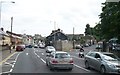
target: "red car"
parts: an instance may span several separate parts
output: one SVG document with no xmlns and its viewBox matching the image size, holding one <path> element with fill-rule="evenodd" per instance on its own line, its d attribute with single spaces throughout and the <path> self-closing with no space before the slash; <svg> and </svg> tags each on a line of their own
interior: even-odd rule
<svg viewBox="0 0 120 75">
<path fill-rule="evenodd" d="M 22 45 L 18 45 L 16 48 L 16 51 L 23 51 L 24 49 Z"/>
</svg>

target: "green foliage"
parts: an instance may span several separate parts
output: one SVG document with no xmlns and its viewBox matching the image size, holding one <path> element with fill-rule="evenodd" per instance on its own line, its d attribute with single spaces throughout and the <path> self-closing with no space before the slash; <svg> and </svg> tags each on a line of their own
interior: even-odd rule
<svg viewBox="0 0 120 75">
<path fill-rule="evenodd" d="M 94 27 L 95 33 L 94 34 L 95 36 L 99 36 L 100 38 L 108 40 L 114 37 L 117 37 L 120 41 L 120 2 L 112 2 L 108 3 L 105 3 L 103 4 L 104 6 L 102 9 L 103 12 L 100 14 L 100 18 L 101 20 L 99 24 L 98 24 Z"/>
</svg>

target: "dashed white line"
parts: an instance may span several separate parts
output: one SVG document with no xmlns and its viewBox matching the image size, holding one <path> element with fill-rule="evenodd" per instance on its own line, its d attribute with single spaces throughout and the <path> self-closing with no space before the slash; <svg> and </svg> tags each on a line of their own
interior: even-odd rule
<svg viewBox="0 0 120 75">
<path fill-rule="evenodd" d="M 75 66 L 88 72 L 90 72 L 90 70 L 88 70 L 75 64 L 73 65 Z"/>
<path fill-rule="evenodd" d="M 40 53 L 43 55 L 44 55 L 44 53 Z"/>
<path fill-rule="evenodd" d="M 12 68 L 14 68 L 14 65 L 12 65 Z"/>
<path fill-rule="evenodd" d="M 14 70 L 12 69 L 11 68 L 9 72 L 12 72 Z"/>
<path fill-rule="evenodd" d="M 84 60 L 84 58 L 80 58 L 75 56 L 71 56 L 78 59 Z"/>
<path fill-rule="evenodd" d="M 28 55 L 28 53 L 25 54 Z"/>
<path fill-rule="evenodd" d="M 45 63 L 47 62 L 45 61 L 44 61 L 41 57 L 41 61 Z"/>
</svg>

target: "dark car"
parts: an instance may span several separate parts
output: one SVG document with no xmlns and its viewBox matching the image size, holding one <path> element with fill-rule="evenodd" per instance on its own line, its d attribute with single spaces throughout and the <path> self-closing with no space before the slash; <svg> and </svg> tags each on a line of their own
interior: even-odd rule
<svg viewBox="0 0 120 75">
<path fill-rule="evenodd" d="M 26 48 L 32 48 L 32 45 L 26 45 Z"/>
<path fill-rule="evenodd" d="M 25 48 L 21 45 L 19 45 L 16 47 L 16 51 L 23 51 L 24 49 Z"/>
</svg>

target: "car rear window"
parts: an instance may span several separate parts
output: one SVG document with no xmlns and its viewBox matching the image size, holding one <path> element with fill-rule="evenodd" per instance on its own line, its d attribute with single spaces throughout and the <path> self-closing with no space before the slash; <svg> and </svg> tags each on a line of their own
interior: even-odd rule
<svg viewBox="0 0 120 75">
<path fill-rule="evenodd" d="M 55 58 L 70 58 L 70 55 L 66 53 L 59 53 L 55 55 Z"/>
</svg>

